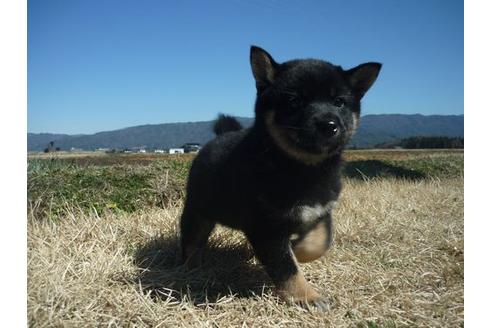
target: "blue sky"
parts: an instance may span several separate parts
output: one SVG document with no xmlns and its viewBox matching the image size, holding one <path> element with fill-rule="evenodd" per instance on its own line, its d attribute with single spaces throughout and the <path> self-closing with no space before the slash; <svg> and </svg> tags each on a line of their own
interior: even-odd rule
<svg viewBox="0 0 492 328">
<path fill-rule="evenodd" d="M 213 1 L 87 0 L 28 0 L 28 132 L 91 133 L 143 124 L 211 120 L 220 112 L 252 118 L 255 92 L 254 83 L 249 64 L 249 45 L 254 44 L 263 47 L 279 62 L 295 58 L 322 58 L 348 69 L 366 61 L 378 61 L 384 64 L 378 80 L 363 100 L 362 114 L 399 113 L 442 114 L 463 114 L 463 1 L 449 0 L 402 1 L 388 0 L 360 1 L 243 0 Z"/>
</svg>

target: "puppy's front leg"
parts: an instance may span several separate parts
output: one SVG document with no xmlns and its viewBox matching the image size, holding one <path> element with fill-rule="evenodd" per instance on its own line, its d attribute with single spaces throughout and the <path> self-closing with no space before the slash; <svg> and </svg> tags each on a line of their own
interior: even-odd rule
<svg viewBox="0 0 492 328">
<path fill-rule="evenodd" d="M 306 280 L 299 267 L 291 248 L 288 236 L 283 236 L 279 237 L 274 234 L 256 234 L 249 233 L 248 237 L 257 257 L 263 265 L 276 286 L 279 294 L 282 298 L 288 302 L 294 302 L 300 304 L 311 304 L 322 310 L 328 310 L 328 305 L 326 299 L 319 295 Z"/>
<path fill-rule="evenodd" d="M 327 214 L 319 223 L 306 233 L 302 235 L 298 238 L 291 241 L 293 253 L 294 253 L 297 260 L 302 263 L 313 261 L 324 255 L 330 246 L 332 241 L 332 223 L 331 214 Z"/>
</svg>

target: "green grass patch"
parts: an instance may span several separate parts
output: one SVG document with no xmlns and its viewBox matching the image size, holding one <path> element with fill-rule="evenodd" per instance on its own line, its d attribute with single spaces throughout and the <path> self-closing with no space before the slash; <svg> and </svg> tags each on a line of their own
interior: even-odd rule
<svg viewBox="0 0 492 328">
<path fill-rule="evenodd" d="M 177 161 L 156 161 L 150 165 L 81 166 L 71 162 L 57 159 L 48 160 L 29 160 L 28 165 L 28 204 L 36 217 L 56 218 L 63 214 L 67 208 L 75 206 L 84 211 L 94 210 L 100 213 L 106 211 L 119 211 L 132 212 L 140 208 L 146 208 L 150 206 L 163 206 L 183 198 L 189 162 Z"/>
<path fill-rule="evenodd" d="M 193 157 L 173 156 L 115 156 L 109 155 L 78 158 L 36 158 L 28 160 L 28 207 L 35 217 L 57 218 L 64 214 L 67 208 L 77 207 L 83 211 L 121 211 L 130 212 L 154 206 L 165 207 L 172 203 L 182 201 L 185 195 L 185 185 Z M 373 151 L 366 157 L 360 156 L 347 161 L 343 170 L 344 177 L 356 179 L 385 178 L 398 178 L 414 180 L 432 178 L 450 178 L 463 176 L 464 161 L 463 156 L 443 156 L 427 153 L 418 158 L 410 158 L 399 155 L 392 157 L 377 157 L 378 153 Z"/>
</svg>

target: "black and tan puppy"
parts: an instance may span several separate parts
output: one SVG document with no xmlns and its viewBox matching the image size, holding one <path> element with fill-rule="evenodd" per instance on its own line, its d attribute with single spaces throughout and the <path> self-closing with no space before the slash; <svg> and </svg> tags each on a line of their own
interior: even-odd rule
<svg viewBox="0 0 492 328">
<path fill-rule="evenodd" d="M 323 255 L 332 242 L 332 221 L 331 212 L 341 190 L 341 153 L 357 126 L 360 115 L 360 100 L 376 79 L 381 67 L 380 63 L 367 63 L 348 70 L 321 60 L 294 60 L 279 64 L 263 49 L 253 46 L 251 50 L 250 59 L 257 90 L 254 126 L 244 130 L 234 118 L 221 116 L 214 127 L 218 137 L 205 145 L 193 162 L 189 177 L 186 202 L 181 220 L 181 242 L 183 261 L 189 261 L 205 244 L 216 223 L 243 231 L 251 244 L 257 257 L 263 265 L 284 299 L 300 303 L 309 303 L 322 308 L 326 307 L 325 299 L 312 288 L 301 273 L 298 262 L 312 261 Z"/>
</svg>

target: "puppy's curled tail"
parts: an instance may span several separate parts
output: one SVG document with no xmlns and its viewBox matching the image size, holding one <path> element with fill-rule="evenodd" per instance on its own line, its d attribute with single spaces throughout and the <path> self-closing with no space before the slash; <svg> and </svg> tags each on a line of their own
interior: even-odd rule
<svg viewBox="0 0 492 328">
<path fill-rule="evenodd" d="M 218 136 L 223 134 L 227 132 L 240 130 L 243 128 L 239 122 L 238 120 L 231 116 L 220 114 L 213 127 L 213 129 L 214 133 Z"/>
</svg>

